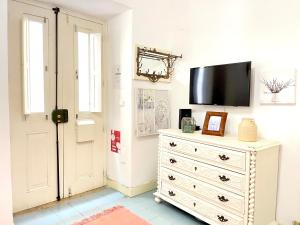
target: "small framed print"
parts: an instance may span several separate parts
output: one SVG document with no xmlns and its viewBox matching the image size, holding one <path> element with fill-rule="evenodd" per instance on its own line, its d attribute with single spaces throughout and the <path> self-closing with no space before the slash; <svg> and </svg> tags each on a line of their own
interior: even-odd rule
<svg viewBox="0 0 300 225">
<path fill-rule="evenodd" d="M 205 117 L 204 126 L 203 124 L 202 134 L 210 135 L 223 136 L 224 136 L 226 122 L 228 113 L 224 112 L 207 112 Z"/>
</svg>

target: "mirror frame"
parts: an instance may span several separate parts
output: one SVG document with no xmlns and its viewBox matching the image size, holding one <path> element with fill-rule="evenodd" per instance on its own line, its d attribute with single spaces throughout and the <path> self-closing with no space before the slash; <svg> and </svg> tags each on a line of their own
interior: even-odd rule
<svg viewBox="0 0 300 225">
<path fill-rule="evenodd" d="M 136 74 L 138 77 L 142 76 L 148 79 L 153 83 L 157 82 L 161 79 L 165 79 L 170 80 L 173 74 L 174 70 L 174 64 L 175 62 L 178 58 L 182 58 L 182 55 L 180 56 L 173 55 L 171 54 L 158 51 L 154 48 L 150 48 L 142 47 L 144 48 L 138 47 L 137 46 L 136 70 Z M 150 72 L 152 68 L 148 68 L 145 73 L 144 71 L 143 73 L 141 69 L 143 64 L 142 62 L 144 58 L 162 61 L 165 65 L 165 69 L 164 70 L 165 74 L 164 75 L 162 71 L 157 73 L 156 71 Z"/>
</svg>

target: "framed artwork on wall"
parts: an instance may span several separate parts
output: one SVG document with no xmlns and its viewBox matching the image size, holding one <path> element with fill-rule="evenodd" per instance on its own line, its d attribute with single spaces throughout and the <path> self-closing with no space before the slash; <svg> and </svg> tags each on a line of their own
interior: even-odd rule
<svg viewBox="0 0 300 225">
<path fill-rule="evenodd" d="M 261 71 L 260 78 L 260 104 L 296 104 L 296 79 L 297 69 L 266 69 Z"/>
<path fill-rule="evenodd" d="M 165 129 L 170 128 L 170 121 L 169 98 L 169 94 L 167 90 L 163 90 L 147 89 L 138 88 L 135 90 L 136 124 L 136 134 L 138 137 L 158 134 L 158 129 Z"/>
<path fill-rule="evenodd" d="M 225 131 L 225 127 L 228 113 L 224 112 L 210 112 L 210 111 L 206 113 L 205 119 L 202 131 L 202 134 L 220 136 L 224 136 Z"/>
</svg>

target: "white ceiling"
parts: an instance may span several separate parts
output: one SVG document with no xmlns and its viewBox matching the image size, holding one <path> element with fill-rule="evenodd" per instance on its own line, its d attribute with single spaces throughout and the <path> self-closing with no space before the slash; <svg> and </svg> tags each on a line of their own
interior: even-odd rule
<svg viewBox="0 0 300 225">
<path fill-rule="evenodd" d="M 89 15 L 99 17 L 103 19 L 108 19 L 128 9 L 126 6 L 113 1 L 114 0 L 40 0 L 38 1 L 49 3 L 54 5 L 58 7 L 61 7 L 67 9 L 72 10 L 83 13 Z"/>
</svg>

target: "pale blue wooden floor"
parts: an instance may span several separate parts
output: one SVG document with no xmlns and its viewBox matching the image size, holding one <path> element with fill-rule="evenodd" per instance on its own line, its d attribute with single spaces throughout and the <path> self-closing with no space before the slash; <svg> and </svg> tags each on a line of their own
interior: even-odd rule
<svg viewBox="0 0 300 225">
<path fill-rule="evenodd" d="M 138 215 L 153 225 L 206 225 L 206 223 L 201 222 L 188 214 L 166 203 L 157 204 L 154 200 L 153 191 L 131 198 L 129 198 L 114 190 L 107 188 L 98 192 L 85 195 L 85 196 L 72 199 L 58 203 L 54 206 L 47 209 L 43 209 L 33 212 L 16 216 L 14 218 L 15 225 L 70 225 L 75 222 L 76 222 L 114 206 L 121 205 Z"/>
</svg>

